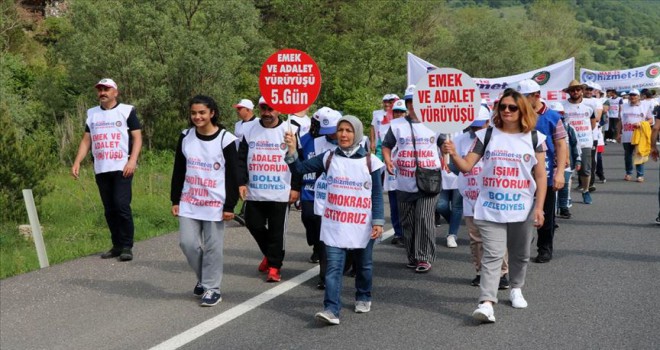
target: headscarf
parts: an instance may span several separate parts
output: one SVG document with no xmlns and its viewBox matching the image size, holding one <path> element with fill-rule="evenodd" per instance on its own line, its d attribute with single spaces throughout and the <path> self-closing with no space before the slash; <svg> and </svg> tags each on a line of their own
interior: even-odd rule
<svg viewBox="0 0 660 350">
<path fill-rule="evenodd" d="M 338 121 L 337 125 L 341 124 L 343 121 L 350 123 L 353 129 L 354 133 L 354 139 L 352 145 L 348 148 L 340 148 L 348 158 L 349 157 L 352 156 L 359 148 L 361 142 L 364 136 L 364 131 L 362 123 L 357 117 L 350 115 L 345 115 Z"/>
</svg>

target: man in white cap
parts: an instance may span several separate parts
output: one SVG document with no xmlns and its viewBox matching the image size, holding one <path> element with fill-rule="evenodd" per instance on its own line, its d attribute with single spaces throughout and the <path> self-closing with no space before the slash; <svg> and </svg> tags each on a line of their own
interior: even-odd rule
<svg viewBox="0 0 660 350">
<path fill-rule="evenodd" d="M 538 230 L 538 238 L 537 242 L 538 256 L 533 260 L 538 263 L 545 263 L 552 260 L 556 205 L 556 192 L 564 187 L 565 183 L 564 173 L 568 151 L 566 131 L 561 120 L 561 115 L 548 107 L 541 99 L 541 87 L 533 80 L 527 79 L 517 83 L 516 90 L 525 96 L 538 116 L 536 127 L 538 131 L 548 136 L 546 140 L 546 166 L 548 190 L 547 189 L 544 205 L 544 213 L 545 219 L 543 225 Z M 555 159 L 561 160 L 556 163 Z"/>
<path fill-rule="evenodd" d="M 132 213 L 130 205 L 132 196 L 132 180 L 142 145 L 141 126 L 134 106 L 117 102 L 117 98 L 119 94 L 117 84 L 111 79 L 106 78 L 99 81 L 95 86 L 100 105 L 87 110 L 87 117 L 84 134 L 71 170 L 73 178 L 78 180 L 81 163 L 91 148 L 96 181 L 105 210 L 105 218 L 111 233 L 112 248 L 100 256 L 104 259 L 119 257 L 119 261 L 129 261 L 133 259 L 134 227 Z"/>
<path fill-rule="evenodd" d="M 653 124 L 653 117 L 650 110 L 647 105 L 641 103 L 640 97 L 640 93 L 637 89 L 633 89 L 628 92 L 629 98 L 629 103 L 621 105 L 621 116 L 618 131 L 617 141 L 623 143 L 625 172 L 624 181 L 632 181 L 633 167 L 633 157 L 635 146 L 631 143 L 634 130 L 641 126 L 641 122 L 646 121 Z M 635 165 L 636 175 L 636 182 L 644 182 L 644 163 Z"/>
<path fill-rule="evenodd" d="M 260 119 L 254 115 L 254 105 L 252 101 L 248 99 L 241 99 L 238 103 L 231 106 L 236 109 L 236 111 L 239 121 L 235 125 L 234 133 L 236 137 L 236 148 L 238 152 L 238 149 L 241 141 L 246 130 L 254 124 L 254 123 Z M 243 202 L 240 212 L 234 216 L 234 220 L 243 226 L 245 226 L 245 208 L 246 202 Z"/>
<path fill-rule="evenodd" d="M 374 152 L 379 159 L 383 159 L 381 146 L 382 140 L 385 135 L 381 134 L 382 126 L 389 124 L 392 118 L 392 110 L 393 104 L 400 98 L 395 94 L 385 94 L 382 99 L 382 103 L 383 109 L 373 111 L 369 140 L 371 147 L 371 151 Z"/>
<path fill-rule="evenodd" d="M 254 238 L 264 256 L 258 268 L 260 272 L 267 273 L 266 282 L 278 282 L 282 279 L 280 272 L 285 254 L 285 244 L 286 223 L 288 215 L 289 204 L 298 200 L 301 187 L 301 176 L 292 176 L 288 166 L 284 161 L 287 149 L 284 139 L 285 131 L 297 133 L 298 128 L 281 120 L 280 113 L 268 105 L 265 99 L 261 96 L 259 103 L 261 119 L 245 131 L 239 147 L 239 192 L 242 200 L 247 201 L 245 213 L 246 226 Z"/>
</svg>

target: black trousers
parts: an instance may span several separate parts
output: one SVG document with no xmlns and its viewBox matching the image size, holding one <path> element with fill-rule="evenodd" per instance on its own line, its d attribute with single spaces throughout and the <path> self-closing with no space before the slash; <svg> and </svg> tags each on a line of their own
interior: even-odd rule
<svg viewBox="0 0 660 350">
<path fill-rule="evenodd" d="M 553 242 L 555 229 L 556 193 L 549 185 L 546 195 L 543 210 L 544 208 L 544 224 L 536 231 L 538 232 L 537 249 L 539 255 L 552 257 L 553 251 Z"/>
<path fill-rule="evenodd" d="M 320 279 L 324 281 L 327 265 L 327 261 L 324 243 L 320 240 L 321 216 L 314 214 L 314 201 L 301 201 L 301 219 L 306 231 L 307 244 L 313 247 L 313 252 L 316 253 L 319 258 L 320 270 Z"/>
<path fill-rule="evenodd" d="M 281 268 L 285 253 L 285 235 L 289 206 L 288 202 L 258 201 L 247 201 L 245 212 L 245 216 L 246 226 L 258 245 L 261 252 L 267 259 L 269 267 Z"/>
<path fill-rule="evenodd" d="M 113 249 L 132 248 L 134 240 L 134 226 L 130 204 L 132 199 L 132 176 L 127 178 L 123 177 L 122 171 L 113 171 L 94 175 L 99 189 L 100 196 L 104 206 L 105 212 L 105 216 L 111 235 Z"/>
</svg>

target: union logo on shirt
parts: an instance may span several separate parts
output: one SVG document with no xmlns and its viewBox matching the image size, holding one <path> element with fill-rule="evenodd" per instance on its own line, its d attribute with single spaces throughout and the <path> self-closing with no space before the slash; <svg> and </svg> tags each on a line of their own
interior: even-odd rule
<svg viewBox="0 0 660 350">
<path fill-rule="evenodd" d="M 121 121 L 118 121 L 114 124 L 118 127 L 121 127 L 122 126 L 122 122 Z"/>
<path fill-rule="evenodd" d="M 213 165 L 213 169 L 215 170 L 219 170 L 221 167 L 220 163 L 216 162 Z"/>
<path fill-rule="evenodd" d="M 282 150 L 286 150 L 287 148 L 287 147 L 286 143 L 282 142 L 280 145 L 280 149 Z"/>
<path fill-rule="evenodd" d="M 531 158 L 531 154 L 524 154 L 523 157 L 524 162 L 530 162 Z"/>
</svg>

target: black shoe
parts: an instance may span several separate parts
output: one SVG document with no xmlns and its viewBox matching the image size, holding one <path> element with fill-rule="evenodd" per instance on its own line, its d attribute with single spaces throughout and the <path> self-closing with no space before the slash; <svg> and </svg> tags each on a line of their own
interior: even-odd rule
<svg viewBox="0 0 660 350">
<path fill-rule="evenodd" d="M 504 290 L 509 289 L 510 285 L 506 274 L 502 276 L 501 276 L 498 289 L 500 290 Z"/>
<path fill-rule="evenodd" d="M 550 262 L 552 258 L 548 255 L 543 254 L 539 254 L 534 260 L 535 263 L 545 263 Z"/>
<path fill-rule="evenodd" d="M 590 186 L 589 188 L 589 192 L 594 192 L 596 191 L 596 187 L 594 186 Z"/>
<path fill-rule="evenodd" d="M 101 258 L 104 259 L 114 258 L 120 256 L 121 252 L 121 249 L 117 248 L 113 248 L 106 252 L 101 254 Z"/>
<path fill-rule="evenodd" d="M 434 219 L 435 227 L 440 227 L 441 225 L 441 215 L 437 212 L 435 212 Z"/>
<path fill-rule="evenodd" d="M 241 226 L 245 226 L 245 221 L 244 217 L 239 214 L 237 214 L 234 216 L 234 220 L 240 224 Z"/>
<path fill-rule="evenodd" d="M 129 261 L 133 260 L 133 256 L 131 248 L 123 248 L 120 255 L 119 256 L 119 260 L 122 261 Z"/>
<path fill-rule="evenodd" d="M 313 263 L 314 264 L 319 263 L 319 257 L 317 253 L 315 252 L 313 252 L 308 261 L 309 263 Z"/>
<path fill-rule="evenodd" d="M 393 245 L 398 245 L 400 241 L 402 239 L 396 236 L 394 236 L 391 241 L 392 246 Z"/>
<path fill-rule="evenodd" d="M 317 284 L 316 288 L 319 290 L 325 290 L 325 284 L 323 280 L 320 280 Z"/>
<path fill-rule="evenodd" d="M 197 298 L 201 298 L 204 295 L 205 291 L 204 287 L 202 286 L 201 282 L 198 281 L 195 286 L 193 290 L 193 296 Z"/>
<path fill-rule="evenodd" d="M 476 277 L 472 280 L 470 284 L 473 286 L 480 286 L 480 275 L 476 275 Z"/>
<path fill-rule="evenodd" d="M 564 219 L 570 219 L 572 215 L 571 214 L 568 208 L 561 208 L 559 209 L 559 213 L 556 217 Z"/>
</svg>

